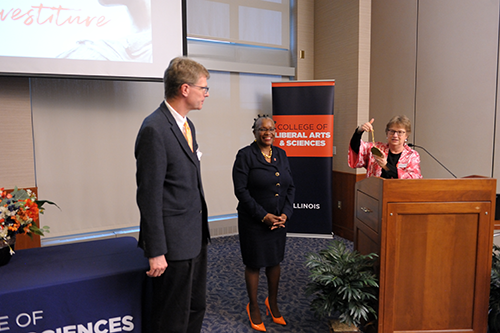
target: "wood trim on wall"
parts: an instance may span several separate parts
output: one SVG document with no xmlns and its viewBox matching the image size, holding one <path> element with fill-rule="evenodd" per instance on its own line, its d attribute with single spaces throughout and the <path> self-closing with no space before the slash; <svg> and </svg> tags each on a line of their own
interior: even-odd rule
<svg viewBox="0 0 500 333">
<path fill-rule="evenodd" d="M 366 178 L 366 174 L 358 174 L 335 171 L 332 171 L 332 183 L 333 190 L 332 201 L 332 221 L 332 229 L 334 234 L 346 239 L 353 241 L 354 237 L 354 221 L 355 199 L 355 183 Z"/>
<path fill-rule="evenodd" d="M 296 80 L 314 80 L 314 23 L 314 12 L 315 0 L 298 0 L 296 3 L 296 48 L 294 58 L 296 58 Z"/>
</svg>

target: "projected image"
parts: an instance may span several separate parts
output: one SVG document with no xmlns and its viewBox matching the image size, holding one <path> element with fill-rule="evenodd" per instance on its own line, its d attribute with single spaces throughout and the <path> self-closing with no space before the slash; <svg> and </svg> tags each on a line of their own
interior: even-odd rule
<svg viewBox="0 0 500 333">
<path fill-rule="evenodd" d="M 66 59 L 120 61 L 148 63 L 153 63 L 152 40 L 151 0 L 52 0 L 41 2 L 25 0 L 5 0 L 0 2 L 0 29 L 2 36 L 2 43 L 0 43 L 0 56 L 17 57 L 55 58 Z"/>
</svg>

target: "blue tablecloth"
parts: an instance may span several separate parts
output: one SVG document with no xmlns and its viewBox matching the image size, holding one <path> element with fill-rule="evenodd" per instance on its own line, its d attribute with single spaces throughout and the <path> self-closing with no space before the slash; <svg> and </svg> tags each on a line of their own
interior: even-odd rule
<svg viewBox="0 0 500 333">
<path fill-rule="evenodd" d="M 10 262 L 0 268 L 0 332 L 16 333 L 21 332 L 25 333 L 130 332 L 141 332 L 143 291 L 146 285 L 146 272 L 148 268 L 148 261 L 143 255 L 143 251 L 137 247 L 137 242 L 132 236 L 102 240 L 16 251 Z"/>
</svg>

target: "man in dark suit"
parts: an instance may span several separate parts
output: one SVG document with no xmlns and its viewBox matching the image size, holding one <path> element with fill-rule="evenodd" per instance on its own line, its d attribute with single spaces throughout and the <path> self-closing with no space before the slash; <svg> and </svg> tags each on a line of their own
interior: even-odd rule
<svg viewBox="0 0 500 333">
<path fill-rule="evenodd" d="M 186 116 L 190 110 L 201 109 L 205 98 L 209 96 L 207 84 L 209 73 L 203 65 L 186 58 L 180 57 L 172 60 L 164 75 L 165 99 L 155 111 L 144 120 L 136 140 L 135 153 L 137 168 L 136 176 L 137 186 L 137 201 L 141 217 L 140 224 L 139 245 L 149 259 L 150 269 L 146 274 L 152 278 L 153 291 L 151 332 L 155 333 L 178 332 L 200 332 L 206 307 L 206 246 L 209 240 L 207 208 L 203 193 L 200 170 L 200 158 L 194 125 Z"/>
</svg>

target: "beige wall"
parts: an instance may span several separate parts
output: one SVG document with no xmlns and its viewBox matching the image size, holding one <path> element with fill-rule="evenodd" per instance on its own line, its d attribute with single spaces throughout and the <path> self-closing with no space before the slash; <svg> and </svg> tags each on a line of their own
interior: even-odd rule
<svg viewBox="0 0 500 333">
<path fill-rule="evenodd" d="M 347 164 L 347 152 L 348 144 L 354 130 L 359 123 L 367 121 L 369 112 L 370 43 L 370 31 L 371 1 L 367 0 L 354 1 L 346 0 L 315 0 L 315 56 L 314 79 L 335 79 L 334 132 L 334 145 L 337 149 L 333 159 L 333 169 L 337 171 L 364 173 L 364 170 L 354 170 L 349 168 Z"/>
<path fill-rule="evenodd" d="M 385 125 L 392 116 L 399 114 L 405 114 L 414 123 L 415 90 L 416 76 L 415 70 L 416 66 L 417 2 L 412 1 L 387 0 L 383 1 L 373 0 L 372 5 L 371 59 L 370 110 L 370 117 L 375 118 L 374 127 L 377 141 L 385 141 Z M 413 142 L 413 135 L 408 139 Z"/>
<path fill-rule="evenodd" d="M 314 8 L 315 0 L 296 0 L 296 5 L 294 8 L 294 14 L 296 18 L 295 36 L 296 36 L 294 55 L 296 62 L 296 71 L 295 80 L 314 80 L 314 65 L 315 59 L 314 55 L 315 47 L 314 49 L 315 42 L 314 35 L 315 27 L 314 23 L 315 21 L 314 17 L 315 13 Z"/>
<path fill-rule="evenodd" d="M 375 117 L 374 125 L 376 140 L 385 141 L 385 125 L 393 115 L 406 114 L 412 120 L 413 132 L 408 141 L 425 147 L 457 176 L 480 175 L 497 177 L 499 173 L 500 135 L 496 129 L 500 123 L 498 112 L 498 52 L 499 0 L 371 0 L 367 1 L 329 0 L 315 0 L 315 54 L 314 79 L 332 78 L 336 80 L 335 95 L 335 123 L 334 144 L 336 148 L 333 169 L 335 178 L 345 181 L 350 173 L 364 173 L 365 169 L 353 170 L 347 167 L 347 148 L 355 126 Z M 349 224 L 353 217 L 343 207 L 354 199 L 354 188 L 346 188 L 341 191 L 334 191 L 334 232 L 338 234 L 351 230 Z M 422 172 L 425 178 L 453 178 L 446 170 L 423 150 L 419 149 L 422 160 Z"/>
<path fill-rule="evenodd" d="M 381 119 L 375 126 L 375 133 L 382 133 L 386 119 L 395 114 L 407 114 L 412 118 L 414 127 L 413 135 L 409 140 L 424 147 L 459 177 L 475 174 L 492 177 L 495 173 L 494 158 L 495 127 L 497 95 L 499 0 L 432 0 L 423 1 L 373 0 L 370 116 Z M 450 174 L 423 151 L 418 149 L 422 158 L 422 172 L 425 178 L 451 178 Z M 378 136 L 378 140 L 384 140 L 384 136 Z"/>
<path fill-rule="evenodd" d="M 355 126 L 375 117 L 375 135 L 377 140 L 385 141 L 384 129 L 389 118 L 397 114 L 405 114 L 412 120 L 413 132 L 408 141 L 424 147 L 459 177 L 475 174 L 496 177 L 500 170 L 495 158 L 499 156 L 496 136 L 497 108 L 497 96 L 499 0 L 413 0 L 409 1 L 391 0 L 352 1 L 344 0 L 316 0 L 314 14 L 315 29 L 314 33 L 315 45 L 314 79 L 336 79 L 334 144 L 336 148 L 333 170 L 343 172 L 365 172 L 348 168 L 346 162 L 347 146 Z M 450 174 L 424 151 L 419 149 L 422 160 L 422 171 L 425 178 L 452 178 Z"/>
<path fill-rule="evenodd" d="M 31 114 L 29 79 L 25 78 L 8 78 L 0 77 L 0 158 L 2 166 L 0 169 L 0 187 L 8 188 L 21 187 L 35 187 L 35 176 L 34 153 L 33 136 Z"/>
</svg>

